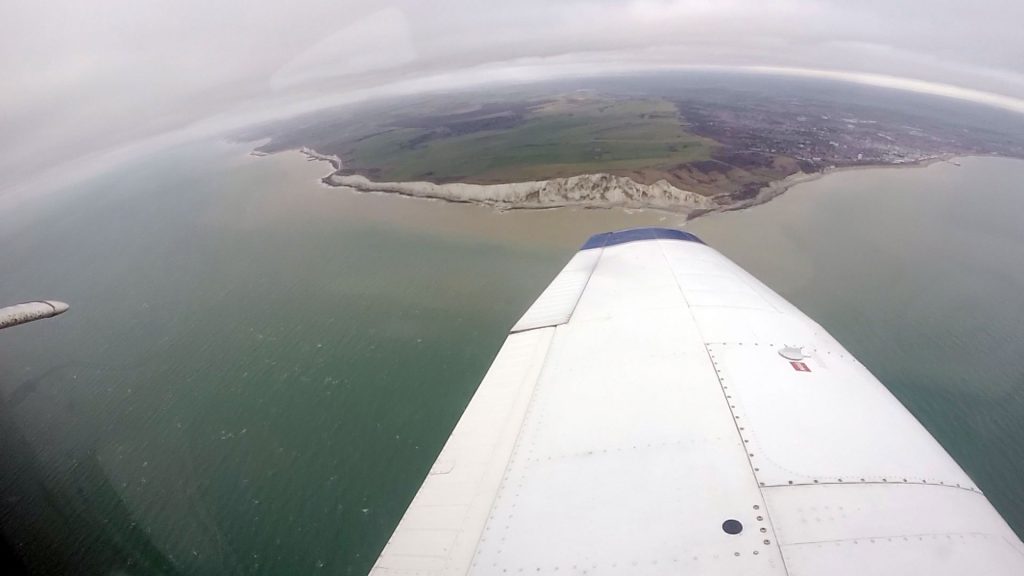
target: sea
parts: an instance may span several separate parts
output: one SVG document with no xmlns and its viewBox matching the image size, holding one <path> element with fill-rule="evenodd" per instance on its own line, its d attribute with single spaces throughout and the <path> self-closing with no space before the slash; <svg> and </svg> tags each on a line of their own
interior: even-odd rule
<svg viewBox="0 0 1024 576">
<path fill-rule="evenodd" d="M 800 185 L 762 206 L 692 220 L 667 212 L 584 209 L 501 211 L 489 207 L 355 192 L 319 183 L 331 167 L 293 152 L 253 157 L 251 144 L 213 141 L 184 145 L 0 212 L 0 304 L 45 298 L 64 300 L 72 306 L 64 316 L 0 332 L 0 524 L 5 539 L 1 554 L 38 574 L 366 574 L 407 506 L 512 325 L 591 233 L 638 226 L 684 227 L 726 254 L 822 324 L 875 374 L 956 458 L 1020 535 L 1024 528 L 1024 161 L 975 156 L 926 166 L 839 171 Z"/>
</svg>

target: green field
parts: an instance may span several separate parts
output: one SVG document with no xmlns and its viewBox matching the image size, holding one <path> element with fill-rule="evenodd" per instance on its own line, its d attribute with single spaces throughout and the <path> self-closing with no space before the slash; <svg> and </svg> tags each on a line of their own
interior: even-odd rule
<svg viewBox="0 0 1024 576">
<path fill-rule="evenodd" d="M 506 109 L 492 105 L 453 114 L 421 117 L 409 122 L 409 116 L 379 126 L 376 133 L 333 144 L 332 151 L 341 157 L 347 170 L 368 175 L 379 181 L 429 180 L 436 182 L 456 181 L 489 183 L 548 178 L 598 172 L 663 170 L 686 163 L 709 159 L 713 141 L 686 132 L 674 104 L 660 99 L 618 99 L 573 95 L 528 105 L 511 105 Z"/>
</svg>

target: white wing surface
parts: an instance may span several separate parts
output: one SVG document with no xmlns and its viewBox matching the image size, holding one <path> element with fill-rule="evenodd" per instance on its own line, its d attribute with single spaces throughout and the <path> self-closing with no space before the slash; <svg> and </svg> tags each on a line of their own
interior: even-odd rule
<svg viewBox="0 0 1024 576">
<path fill-rule="evenodd" d="M 963 470 L 872 374 L 817 324 L 722 255 L 685 232 L 663 229 L 639 229 L 593 236 L 516 325 L 373 569 L 374 575 L 666 574 L 831 576 L 835 575 L 1024 575 L 1024 546 Z"/>
</svg>

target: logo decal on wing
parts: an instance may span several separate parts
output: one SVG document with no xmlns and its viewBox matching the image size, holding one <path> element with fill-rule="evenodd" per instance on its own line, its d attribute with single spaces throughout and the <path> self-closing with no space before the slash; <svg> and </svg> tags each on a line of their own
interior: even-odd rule
<svg viewBox="0 0 1024 576">
<path fill-rule="evenodd" d="M 793 369 L 799 372 L 811 372 L 811 370 L 806 363 L 802 362 L 794 361 L 789 362 L 793 368 Z"/>
</svg>

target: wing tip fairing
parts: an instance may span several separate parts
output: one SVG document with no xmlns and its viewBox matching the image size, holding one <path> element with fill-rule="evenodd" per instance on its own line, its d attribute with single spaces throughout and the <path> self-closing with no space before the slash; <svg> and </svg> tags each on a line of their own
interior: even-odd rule
<svg viewBox="0 0 1024 576">
<path fill-rule="evenodd" d="M 702 240 L 692 233 L 676 229 L 653 227 L 644 227 L 601 233 L 591 236 L 580 250 L 586 250 L 645 240 L 664 239 L 678 240 L 695 242 L 703 244 Z"/>
</svg>

